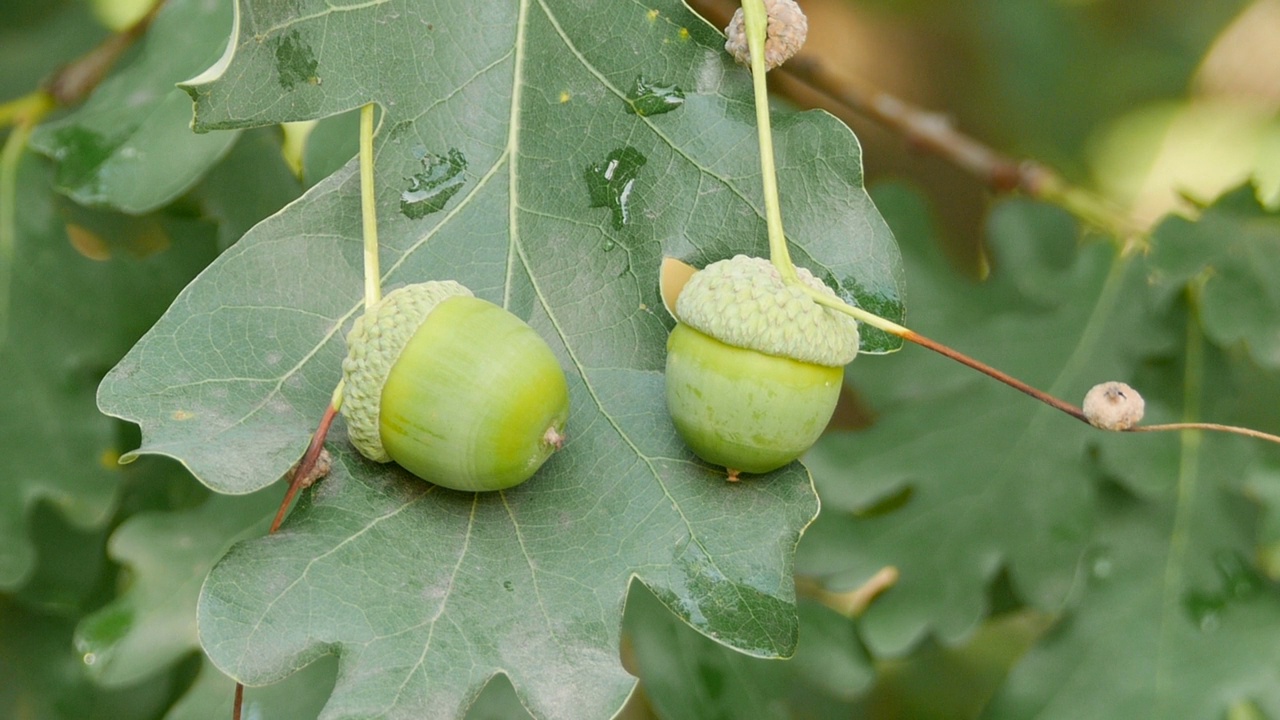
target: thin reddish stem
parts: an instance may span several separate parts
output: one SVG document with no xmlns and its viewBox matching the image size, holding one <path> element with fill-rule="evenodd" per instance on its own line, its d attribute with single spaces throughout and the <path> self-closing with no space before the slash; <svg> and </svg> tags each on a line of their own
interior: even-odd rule
<svg viewBox="0 0 1280 720">
<path fill-rule="evenodd" d="M 239 683 L 236 684 L 233 706 L 233 720 L 241 720 L 244 689 L 243 685 Z"/>
<path fill-rule="evenodd" d="M 326 409 L 325 413 L 313 436 L 310 444 L 293 472 L 290 484 L 282 503 L 269 530 L 269 535 L 277 531 L 298 491 L 308 487 L 316 481 L 320 474 L 316 474 L 317 462 L 321 455 L 328 431 L 337 414 L 337 410 L 332 403 Z"/>
<path fill-rule="evenodd" d="M 1248 428 L 1212 423 L 1193 422 L 1189 423 L 1175 423 L 1155 425 L 1137 426 L 1128 429 L 1127 432 L 1147 432 L 1197 430 L 1214 431 L 1240 435 L 1270 442 L 1280 444 L 1280 436 L 1275 435 Z"/>
<path fill-rule="evenodd" d="M 997 369 L 923 336 L 913 331 L 908 330 L 899 337 L 919 345 L 985 374 L 1050 406 L 1076 419 L 1089 424 L 1089 422 L 1081 408 L 1031 386 Z"/>
</svg>

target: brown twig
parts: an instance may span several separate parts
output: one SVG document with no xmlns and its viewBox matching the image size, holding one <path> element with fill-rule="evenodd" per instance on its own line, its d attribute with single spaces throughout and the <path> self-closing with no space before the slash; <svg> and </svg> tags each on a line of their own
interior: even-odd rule
<svg viewBox="0 0 1280 720">
<path fill-rule="evenodd" d="M 844 592 L 835 592 L 828 590 L 816 579 L 800 576 L 796 578 L 796 593 L 815 599 L 824 605 L 847 617 L 856 618 L 862 615 L 879 596 L 893 587 L 900 578 L 900 571 L 895 566 L 885 566 L 875 573 L 860 586 L 852 590 Z"/>
<path fill-rule="evenodd" d="M 1032 160 L 1019 160 L 1004 154 L 957 130 L 945 114 L 929 111 L 895 96 L 868 82 L 832 72 L 817 54 L 803 51 L 775 70 L 815 91 L 835 105 L 868 118 L 903 137 L 911 147 L 936 155 L 982 181 L 991 190 L 998 193 L 1019 192 L 1033 198 L 1059 205 L 1080 219 L 1107 232 L 1126 244 L 1145 245 L 1145 233 L 1127 216 L 1102 197 L 1067 182 L 1051 168 Z M 732 0 L 689 0 L 689 6 L 718 26 L 724 28 L 738 4 Z"/>
<path fill-rule="evenodd" d="M 1092 424 L 1081 408 L 1031 386 L 995 368 L 907 329 L 905 333 L 898 333 L 903 339 L 915 343 L 985 374 L 1087 424 Z M 1203 422 L 1186 422 L 1128 427 L 1121 432 L 1151 432 L 1197 430 L 1229 433 L 1280 444 L 1280 436 L 1245 427 Z M 1105 430 L 1115 429 L 1093 425 Z"/>
<path fill-rule="evenodd" d="M 97 87 L 116 62 L 146 31 L 166 1 L 156 0 L 150 10 L 142 17 L 127 28 L 109 36 L 100 44 L 76 60 L 61 67 L 42 83 L 42 89 L 52 97 L 57 104 L 64 107 L 80 103 Z"/>
</svg>

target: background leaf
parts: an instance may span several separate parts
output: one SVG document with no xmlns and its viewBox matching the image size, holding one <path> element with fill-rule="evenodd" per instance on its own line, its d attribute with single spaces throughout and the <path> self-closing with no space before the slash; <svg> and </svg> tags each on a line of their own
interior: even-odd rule
<svg viewBox="0 0 1280 720">
<path fill-rule="evenodd" d="M 1176 289 L 1191 284 L 1198 285 L 1197 298 L 1205 332 L 1213 342 L 1224 347 L 1240 344 L 1246 347 L 1257 363 L 1271 370 L 1280 369 L 1280 326 L 1275 322 L 1280 313 L 1280 213 L 1264 209 L 1260 204 L 1253 185 L 1245 185 L 1227 194 L 1195 220 L 1171 217 L 1156 229 L 1152 262 L 1162 271 L 1162 278 Z"/>
<path fill-rule="evenodd" d="M 825 511 L 804 542 L 798 568 L 838 587 L 854 587 L 888 564 L 902 571 L 898 585 L 869 609 L 862 623 L 865 640 L 878 654 L 901 655 L 931 632 L 947 643 L 965 638 L 986 614 L 986 587 L 1005 565 L 1020 596 L 1037 608 L 1056 611 L 1066 601 L 1092 530 L 1093 498 L 1082 447 L 1097 431 L 972 371 L 915 348 L 885 362 L 875 358 L 854 363 L 845 377 L 878 417 L 871 430 L 827 435 L 807 457 L 822 494 Z M 1093 383 L 1129 376 L 1143 355 L 1170 342 L 1166 328 L 1153 321 L 1140 298 L 1145 280 L 1141 270 L 1098 243 L 1076 250 L 1073 234 L 1062 231 L 1063 214 L 1041 206 L 1012 200 L 996 211 L 991 242 L 995 270 L 988 283 L 961 285 L 944 275 L 939 260 L 917 260 L 931 252 L 920 233 L 899 233 L 918 308 L 911 316 L 912 329 L 961 349 L 1059 397 L 1081 398 Z M 877 194 L 889 218 L 922 214 L 922 209 L 897 191 Z M 951 340 L 948 328 L 965 326 L 964 338 Z M 1024 247 L 1056 248 L 1029 253 Z M 1020 262 L 1007 263 L 1006 251 Z"/>
<path fill-rule="evenodd" d="M 1060 625 L 1017 666 L 984 718 L 1129 718 L 1139 715 L 1156 719 L 1221 718 L 1234 705 L 1247 703 L 1269 716 L 1280 712 L 1280 697 L 1275 680 L 1280 621 L 1280 596 L 1252 565 L 1253 539 L 1241 517 L 1252 514 L 1232 483 L 1257 447 L 1247 442 L 1187 434 L 1145 443 L 1107 443 L 1107 457 L 1121 456 L 1114 470 L 1122 480 L 1136 473 L 1158 476 L 1165 486 L 1158 497 L 1138 499 L 1113 486 L 1107 494 L 1098 540 L 1090 559 L 1087 593 L 1071 620 Z"/>
<path fill-rule="evenodd" d="M 111 720 L 124 717 L 148 720 L 160 717 L 169 703 L 174 683 L 171 677 L 163 676 L 136 687 L 108 690 L 97 689 L 82 671 L 83 661 L 70 645 L 72 626 L 67 620 L 50 617 L 21 608 L 5 598 L 0 598 L 0 671 L 6 679 L 0 686 L 0 716 L 25 720 Z"/>
<path fill-rule="evenodd" d="M 872 682 L 872 668 L 848 620 L 813 601 L 799 603 L 800 635 L 795 656 L 785 661 L 749 657 L 696 633 L 673 615 L 643 586 L 634 588 L 628 600 L 626 650 L 630 651 L 634 670 L 642 679 L 643 691 L 658 716 L 669 720 L 712 718 L 788 718 L 813 715 L 815 708 L 838 707 L 861 694 Z"/>
<path fill-rule="evenodd" d="M 118 423 L 96 412 L 93 391 L 104 373 L 149 326 L 182 286 L 214 257 L 212 225 L 160 215 L 128 220 L 59 205 L 46 191 L 48 176 L 36 162 L 24 162 L 20 169 L 17 200 L 21 208 L 14 265 L 12 312 L 0 355 L 7 379 L 0 387 L 0 457 L 4 457 L 0 491 L 0 588 L 21 587 L 32 571 L 33 556 L 25 519 L 34 503 L 51 502 L 76 528 L 101 528 L 113 511 L 120 477 Z"/>
<path fill-rule="evenodd" d="M 23 168 L 21 196 L 13 203 L 23 224 L 19 248 L 71 245 L 55 264 L 231 247 L 259 220 L 316 184 L 325 184 L 249 242 L 286 249 L 285 257 L 245 248 L 262 270 L 241 285 L 210 269 L 208 303 L 174 316 L 196 331 L 151 354 L 152 366 L 174 370 L 164 383 L 144 389 L 167 402 L 152 414 L 191 409 L 190 396 L 166 391 L 188 381 L 189 354 L 199 353 L 226 364 L 220 379 L 280 378 L 266 360 L 291 357 L 278 340 L 296 322 L 286 314 L 222 323 L 247 307 L 242 298 L 278 309 L 312 308 L 289 300 L 321 287 L 348 303 L 323 318 L 338 336 L 358 291 L 357 206 L 352 184 L 356 113 L 347 109 L 373 99 L 385 110 L 379 164 L 399 163 L 378 179 L 388 217 L 407 228 L 383 262 L 403 262 L 390 282 L 418 280 L 422 269 L 466 265 L 483 278 L 488 298 L 505 300 L 553 339 L 559 336 L 534 287 L 561 286 L 563 277 L 608 276 L 598 284 L 568 283 L 581 302 L 557 314 L 592 313 L 611 355 L 585 342 L 582 331 L 556 346 L 598 362 L 579 388 L 632 388 L 622 372 L 639 369 L 656 384 L 665 315 L 608 325 L 618 308 L 653 308 L 649 257 L 665 250 L 698 261 L 747 248 L 760 251 L 754 139 L 740 70 L 716 60 L 720 41 L 675 8 L 599 3 L 542 34 L 561 3 L 528 1 L 521 63 L 512 23 L 514 4 L 389 1 L 358 8 L 263 2 L 262 17 L 294 7 L 319 14 L 315 23 L 282 25 L 226 57 L 222 111 L 239 101 L 247 113 L 222 113 L 237 129 L 263 108 L 280 116 L 323 116 L 301 152 L 291 146 L 287 168 L 275 126 L 253 129 L 231 144 L 223 161 L 148 165 L 161 189 L 182 186 L 160 209 L 138 217 L 86 211 L 52 196 L 52 176 Z M 1027 588 L 1053 591 L 1034 559 L 1018 566 L 998 564 L 1005 540 L 1050 518 L 1038 502 L 992 501 L 1005 510 L 991 530 L 933 504 L 936 513 L 917 517 L 925 484 L 897 493 L 904 476 L 889 460 L 822 488 L 835 517 L 925 538 L 908 553 L 864 553 L 863 535 L 811 532 L 800 562 L 836 591 L 858 584 L 866 575 L 850 568 L 866 559 L 912 556 L 902 568 L 917 576 L 923 552 L 978 558 L 999 568 L 985 583 L 970 565 L 955 570 L 956 582 L 902 583 L 882 595 L 883 615 L 849 621 L 801 600 L 796 658 L 787 662 L 744 657 L 690 629 L 623 570 L 619 557 L 580 563 L 593 578 L 603 568 L 616 573 L 594 590 L 587 607 L 612 603 L 624 585 L 647 601 L 651 614 L 627 613 L 622 653 L 642 682 L 619 719 L 647 719 L 732 705 L 727 677 L 745 679 L 760 710 L 784 707 L 806 719 L 975 718 L 1011 665 L 1017 666 L 989 716 L 1089 717 L 1139 712 L 1235 719 L 1273 714 L 1274 578 L 1280 577 L 1280 464 L 1274 452 L 1203 437 L 1197 462 L 1175 436 L 1069 436 L 1080 461 L 1064 468 L 1063 481 L 1085 485 L 1083 506 L 1063 504 L 1051 511 L 1090 520 L 1083 542 L 1054 538 L 1043 568 L 1068 567 L 1064 549 L 1078 547 L 1073 586 L 1046 613 Z M 1142 222 L 1182 206 L 1188 218 L 1166 220 L 1147 258 L 1134 258 L 1145 282 L 1133 293 L 1127 285 L 1118 302 L 1154 324 L 1106 353 L 1149 400 L 1149 418 L 1198 416 L 1274 430 L 1280 427 L 1280 379 L 1268 359 L 1275 313 L 1270 310 L 1270 218 L 1249 188 L 1205 209 L 1204 202 L 1250 174 L 1269 203 L 1275 194 L 1275 2 L 1234 0 L 1174 8 L 1160 0 L 1010 4 L 1005 0 L 809 0 L 810 52 L 848 79 L 862 78 L 953 119 L 955 125 L 996 148 L 1049 162 L 1082 187 L 1096 188 Z M 135 606 L 134 631 L 182 619 L 157 602 L 139 602 L 150 579 L 179 579 L 194 559 L 169 542 L 199 531 L 193 504 L 208 491 L 156 459 L 107 472 L 110 457 L 46 442 L 77 437 L 78 429 L 112 452 L 137 446 L 123 424 L 91 421 L 94 409 L 66 400 L 93 383 L 125 347 L 68 376 L 59 351 L 78 351 L 75 341 L 44 342 L 61 331 L 97 348 L 114 329 L 137 322 L 135 336 L 164 303 L 106 301 L 99 276 L 62 271 L 32 281 L 80 279 L 57 305 L 45 307 L 40 331 L 0 350 L 6 384 L 14 358 L 26 373 L 0 398 L 0 416 L 21 422 L 0 464 L 0 506 L 9 510 L 0 538 L 7 551 L 35 558 L 19 577 L 0 583 L 0 717 L 228 718 L 233 681 L 194 651 L 173 662 L 174 645 L 137 684 L 100 687 L 90 675 L 108 666 L 86 665 L 72 633 L 88 612 Z M 931 333 L 989 361 L 985 346 L 1001 324 L 1040 318 L 1043 334 L 1013 334 L 1061 346 L 1067 339 L 1043 339 L 1079 331 L 1070 307 L 1097 305 L 1099 297 L 1080 284 L 1077 227 L 1053 209 L 995 203 L 983 184 L 827 99 L 790 95 L 831 108 L 867 143 L 868 178 L 905 175 L 928 189 L 929 211 L 896 190 L 880 191 L 898 234 L 942 237 L 945 248 L 912 255 L 910 326 L 918 313 Z M 918 398 L 924 409 L 943 407 L 946 397 L 973 401 L 961 420 L 996 430 L 969 433 L 968 451 L 929 466 L 939 487 L 975 457 L 1007 449 L 1024 416 L 1000 414 L 1027 400 L 910 348 L 904 373 L 860 386 L 863 411 L 842 414 L 842 427 L 901 422 Z M 10 0 L 0 14 L 0 103 L 38 88 L 41 77 L 92 47 L 115 0 Z M 577 443 L 533 482 L 549 483 L 559 500 L 567 476 L 613 481 L 634 510 L 651 480 L 625 463 L 688 459 L 678 445 L 665 445 L 661 413 L 596 414 L 572 430 Z M 796 248 L 813 249 L 808 231 L 797 232 L 812 206 L 863 202 L 848 141 L 800 143 L 797 138 L 826 137 L 810 117 L 786 129 L 793 151 L 782 188 Z M 265 486 L 293 462 L 335 378 L 304 368 L 272 398 L 286 398 L 294 414 L 248 427 L 242 437 L 291 449 L 268 461 L 248 451 L 247 488 Z M 315 648 L 322 657 L 276 685 L 248 689 L 248 715 L 315 718 L 335 685 L 342 643 Z M 144 144 L 152 160 L 186 157 L 188 140 L 214 141 L 234 133 L 195 136 L 184 101 L 163 135 L 137 129 L 156 117 L 122 97 L 102 135 Z M 781 578 L 800 513 L 778 520 L 777 504 L 739 530 L 757 545 L 729 548 L 739 566 L 762 558 Z M 140 577 L 101 554 L 113 529 L 173 517 L 191 524 L 155 522 Z M 514 227 L 531 267 L 568 248 L 563 273 L 508 277 L 482 267 Z M 865 636 L 875 685 L 828 673 L 835 663 L 802 664 L 815 626 L 832 651 L 861 651 Z M 469 161 L 424 208 L 443 207 L 408 223 L 399 202 L 428 167 L 450 168 L 451 148 Z M 342 532 L 318 530 L 345 500 L 362 496 L 346 489 L 305 506 L 290 529 L 321 545 L 342 543 Z M 495 676 L 466 714 L 475 720 L 530 716 L 506 676 Z M 353 567 L 419 582 L 432 564 L 365 563 L 383 545 L 365 541 L 376 529 L 343 545 Z M 150 86 L 151 46 L 133 49 L 112 73 L 141 82 L 135 89 L 174 94 L 172 83 L 202 69 Z M 666 114 L 628 115 L 628 110 L 674 106 L 660 97 L 632 97 L 645 80 L 678 81 L 687 101 Z M 992 276 L 973 303 L 974 281 L 953 270 L 940 256 L 962 258 L 969 276 L 985 278 L 979 237 L 1022 238 L 999 243 Z M 347 585 L 304 576 L 311 608 L 329 611 Z M 514 86 L 517 66 L 541 70 L 524 76 L 520 123 L 495 99 Z M 644 428 L 640 450 L 600 440 L 599 427 Z M 730 517 L 705 501 L 721 488 L 716 476 L 665 487 L 707 489 L 699 519 Z M 595 526 L 598 538 L 563 552 L 594 559 L 622 521 Z M 919 620 L 925 637 L 890 657 L 884 640 Z M 948 415 L 918 412 L 915 433 L 953 432 Z M 226 446 L 209 425 L 190 436 L 182 453 Z M 181 426 L 217 419 L 212 389 L 198 416 L 153 423 Z M 457 47 L 455 10 L 484 26 Z M 608 632 L 597 634 L 601 669 L 617 669 Z M 1185 358 L 1203 352 L 1204 387 L 1193 387 Z M 1051 472 L 1060 455 L 1026 457 L 1035 478 Z M 203 41 L 223 35 L 206 62 L 215 60 L 230 24 L 200 27 Z M 560 72 L 566 51 L 602 73 Z M 619 181 L 603 178 L 611 159 L 636 158 Z M 657 559 L 634 574 L 670 567 L 662 542 L 645 555 Z M 510 197 L 466 202 L 466 192 L 514 189 Z M 245 567 L 257 588 L 278 561 Z M 836 595 L 804 577 L 803 591 L 831 603 Z M 62 171 L 97 160 L 68 150 Z M 508 164 L 478 165 L 518 142 Z M 187 61 L 191 47 L 167 47 L 174 65 Z M 328 208 L 294 238 L 297 218 Z M 132 274 L 130 291 L 141 297 L 150 277 Z M 962 606 L 949 608 L 930 593 L 954 592 Z M 60 508 L 92 508 L 87 526 Z M 1017 661 L 1055 619 L 1054 631 L 1031 654 Z M 775 91 L 791 92 L 785 73 L 770 73 Z M 849 240 L 823 262 L 861 251 Z M 612 202 L 631 181 L 627 214 Z M 1034 364 L 1038 350 L 1002 347 Z M 625 408 L 630 394 L 618 391 L 604 399 Z M 928 547 L 938 529 L 964 529 Z M 144 42 L 173 43 L 172 27 Z M 350 638 L 353 622 L 324 628 Z M 415 548 L 414 537 L 394 537 L 395 548 Z M 965 632 L 964 615 L 977 608 L 977 623 Z M 609 294 L 617 277 L 632 295 Z M 697 670 L 748 668 L 742 676 Z M 726 188 L 743 192 L 736 200 L 717 198 Z M 485 587 L 485 577 L 468 577 L 468 588 Z M 691 219 L 668 222 L 668 207 Z M 190 617 L 180 645 L 190 648 Z"/>
<path fill-rule="evenodd" d="M 283 493 L 269 489 L 247 496 L 214 496 L 197 508 L 184 511 L 141 513 L 134 515 L 113 533 L 109 546 L 110 557 L 130 570 L 129 587 L 110 603 L 84 618 L 77 627 L 76 646 L 85 655 L 91 676 L 102 685 L 114 686 L 133 684 L 165 668 L 199 647 L 196 631 L 195 607 L 201 586 L 209 569 L 236 539 L 265 534 Z"/>
<path fill-rule="evenodd" d="M 333 685 L 337 669 L 336 658 L 323 658 L 281 682 L 269 686 L 245 688 L 241 715 L 246 718 L 297 718 L 301 720 L 318 716 Z M 212 663 L 204 660 L 195 681 L 185 694 L 172 705 L 164 720 L 225 720 L 231 716 L 236 682 L 220 672 Z"/>
<path fill-rule="evenodd" d="M 234 144 L 237 133 L 193 134 L 190 127 L 191 111 L 189 102 L 175 84 L 197 73 L 219 57 L 232 24 L 229 3 L 197 0 L 170 0 L 158 14 L 142 40 L 135 59 L 101 84 L 85 104 L 66 117 L 42 125 L 32 137 L 32 147 L 57 161 L 56 185 L 80 204 L 110 206 L 132 214 L 151 211 L 167 203 L 192 186 Z"/>
</svg>

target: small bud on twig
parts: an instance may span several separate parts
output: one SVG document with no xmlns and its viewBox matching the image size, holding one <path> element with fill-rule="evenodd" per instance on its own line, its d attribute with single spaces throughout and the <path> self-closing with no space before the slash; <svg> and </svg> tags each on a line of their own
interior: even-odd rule
<svg viewBox="0 0 1280 720">
<path fill-rule="evenodd" d="M 1113 381 L 1100 384 L 1090 389 L 1084 400 L 1083 411 L 1089 423 L 1096 427 L 1107 430 L 1122 431 L 1132 429 L 1143 417 L 1145 404 L 1141 395 L 1127 384 Z"/>
<path fill-rule="evenodd" d="M 768 21 L 765 45 L 765 66 L 770 70 L 780 65 L 796 54 L 805 41 L 808 27 L 807 18 L 794 0 L 764 0 Z M 750 67 L 750 54 L 746 37 L 743 11 L 740 7 L 735 13 L 726 29 L 727 41 L 725 47 L 739 64 Z"/>
</svg>

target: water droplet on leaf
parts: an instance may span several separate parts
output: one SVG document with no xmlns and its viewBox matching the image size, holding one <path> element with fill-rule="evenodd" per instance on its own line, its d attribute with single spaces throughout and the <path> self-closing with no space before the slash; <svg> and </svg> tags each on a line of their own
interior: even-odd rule
<svg viewBox="0 0 1280 720">
<path fill-rule="evenodd" d="M 642 116 L 650 116 L 666 113 L 677 109 L 683 105 L 685 98 L 683 90 L 673 84 L 664 84 L 650 81 L 643 76 L 639 76 L 635 80 L 627 96 L 628 102 L 627 108 L 628 112 Z"/>
<path fill-rule="evenodd" d="M 1220 596 L 1194 591 L 1184 595 L 1183 604 L 1189 614 L 1194 625 L 1202 631 L 1210 632 L 1216 629 L 1219 623 L 1219 617 L 1225 604 Z"/>
<path fill-rule="evenodd" d="M 611 209 L 614 229 L 620 229 L 630 221 L 629 203 L 635 180 L 640 169 L 646 164 L 647 160 L 640 152 L 631 147 L 624 147 L 611 152 L 602 163 L 595 163 L 588 166 L 584 174 L 589 194 L 591 207 L 607 207 Z"/>
<path fill-rule="evenodd" d="M 1223 594 L 1226 601 L 1245 599 L 1255 594 L 1263 589 L 1264 583 L 1259 574 L 1240 553 L 1233 551 L 1219 551 L 1215 556 L 1215 564 L 1223 580 Z"/>
<path fill-rule="evenodd" d="M 410 178 L 408 189 L 402 192 L 400 207 L 402 214 L 412 219 L 418 219 L 442 209 L 448 201 L 465 185 L 466 179 L 463 172 L 467 166 L 466 159 L 458 149 L 450 149 L 447 155 L 443 157 L 427 153 L 423 154 L 421 158 L 423 170 Z"/>
</svg>

